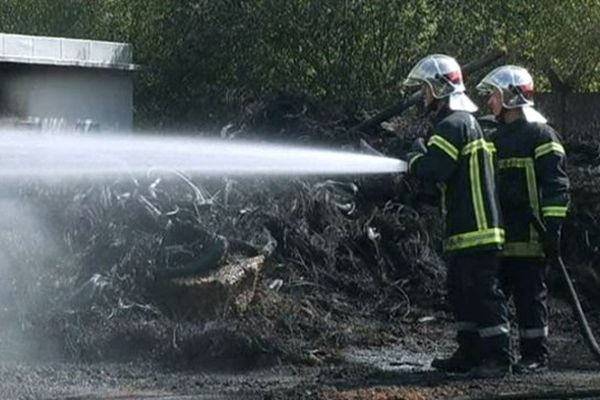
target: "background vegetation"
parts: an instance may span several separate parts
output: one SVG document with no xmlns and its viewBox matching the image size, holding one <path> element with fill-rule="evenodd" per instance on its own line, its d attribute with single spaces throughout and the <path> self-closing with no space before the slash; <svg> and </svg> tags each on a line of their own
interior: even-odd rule
<svg viewBox="0 0 600 400">
<path fill-rule="evenodd" d="M 600 0 L 534 0 L 530 1 L 456 0 L 164 0 L 3 0 L 0 10 L 0 32 L 60 36 L 131 42 L 134 46 L 136 62 L 149 68 L 137 78 L 136 117 L 140 126 L 159 126 L 220 124 L 239 112 L 243 104 L 279 92 L 299 92 L 327 102 L 369 109 L 382 107 L 402 94 L 401 81 L 415 61 L 430 52 L 444 52 L 455 56 L 463 63 L 482 55 L 499 46 L 507 46 L 511 61 L 533 69 L 541 90 L 598 91 L 600 83 Z"/>
</svg>

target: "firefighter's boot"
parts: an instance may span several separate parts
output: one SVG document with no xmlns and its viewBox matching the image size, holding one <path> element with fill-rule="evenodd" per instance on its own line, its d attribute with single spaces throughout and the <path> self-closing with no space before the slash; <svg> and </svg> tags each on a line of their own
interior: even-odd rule
<svg viewBox="0 0 600 400">
<path fill-rule="evenodd" d="M 533 357 L 523 357 L 514 367 L 514 372 L 520 374 L 527 374 L 544 372 L 548 370 L 548 359 L 543 357 L 531 358 Z"/>
<path fill-rule="evenodd" d="M 433 368 L 440 371 L 452 373 L 465 373 L 469 371 L 479 364 L 481 360 L 479 337 L 477 333 L 459 333 L 458 337 L 459 347 L 449 358 L 436 358 L 432 361 L 431 366 Z"/>
</svg>

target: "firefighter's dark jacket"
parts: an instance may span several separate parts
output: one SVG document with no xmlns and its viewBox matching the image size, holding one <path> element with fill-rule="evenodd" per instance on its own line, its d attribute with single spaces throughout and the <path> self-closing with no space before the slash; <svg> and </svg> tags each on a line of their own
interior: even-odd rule
<svg viewBox="0 0 600 400">
<path fill-rule="evenodd" d="M 501 124 L 491 138 L 497 150 L 499 169 L 498 188 L 506 233 L 506 242 L 502 255 L 512 257 L 543 257 L 542 240 L 532 223 L 532 213 L 543 220 L 546 224 L 561 224 L 566 216 L 569 202 L 569 181 L 566 171 L 566 155 L 559 136 L 549 125 L 528 122 L 522 118 L 509 124 Z"/>
<path fill-rule="evenodd" d="M 468 252 L 500 249 L 504 241 L 504 237 L 495 180 L 495 151 L 493 143 L 486 139 L 476 119 L 469 113 L 461 111 L 451 111 L 445 117 L 435 124 L 432 135 L 428 141 L 426 153 L 411 157 L 409 161 L 409 172 L 425 180 L 436 182 L 442 191 L 441 206 L 445 224 L 444 250 L 448 253 Z"/>
</svg>

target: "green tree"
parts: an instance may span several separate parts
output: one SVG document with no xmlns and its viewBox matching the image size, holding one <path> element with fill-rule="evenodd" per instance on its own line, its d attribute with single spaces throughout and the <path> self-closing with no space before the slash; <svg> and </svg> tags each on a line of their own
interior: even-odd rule
<svg viewBox="0 0 600 400">
<path fill-rule="evenodd" d="M 507 46 L 510 62 L 530 68 L 541 90 L 591 91 L 600 89 L 600 0 L 505 0 L 367 0 L 187 0 L 175 1 L 153 0 L 4 0 L 0 13 L 0 28 L 3 32 L 74 37 L 131 42 L 134 47 L 135 61 L 147 68 L 138 75 L 136 87 L 136 121 L 154 125 L 182 123 L 197 126 L 208 121 L 222 121 L 239 112 L 239 106 L 251 99 L 286 90 L 298 91 L 329 102 L 351 104 L 364 107 L 382 107 L 402 94 L 402 81 L 413 64 L 428 53 L 439 52 L 453 55 L 462 63 L 475 59 L 500 46 Z M 470 79 L 474 83 L 486 70 Z"/>
</svg>

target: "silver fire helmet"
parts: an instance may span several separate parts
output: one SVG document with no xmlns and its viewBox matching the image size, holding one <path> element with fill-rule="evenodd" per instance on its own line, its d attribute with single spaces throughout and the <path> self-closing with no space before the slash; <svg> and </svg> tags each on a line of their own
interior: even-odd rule
<svg viewBox="0 0 600 400">
<path fill-rule="evenodd" d="M 473 112 L 477 111 L 477 107 L 465 93 L 465 87 L 463 81 L 462 72 L 460 66 L 454 58 L 446 55 L 435 54 L 427 56 L 420 60 L 410 72 L 403 84 L 407 86 L 420 86 L 425 83 L 431 88 L 433 96 L 437 99 L 441 99 L 448 98 L 449 107 L 451 110 Z"/>
<path fill-rule="evenodd" d="M 502 94 L 502 106 L 508 109 L 522 108 L 526 121 L 533 122 L 547 123 L 546 118 L 534 108 L 533 93 L 534 95 L 534 84 L 533 79 L 527 70 L 524 68 L 512 65 L 505 65 L 495 69 L 483 78 L 476 88 L 481 94 L 490 95 L 496 89 Z"/>
</svg>

